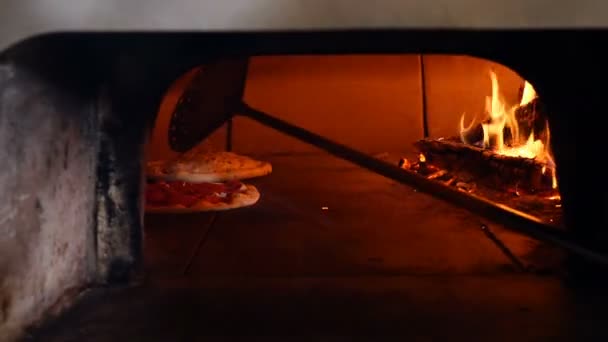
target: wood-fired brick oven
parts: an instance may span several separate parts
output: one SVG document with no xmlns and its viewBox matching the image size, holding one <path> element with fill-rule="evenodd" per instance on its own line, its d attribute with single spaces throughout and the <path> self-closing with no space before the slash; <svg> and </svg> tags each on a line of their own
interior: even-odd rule
<svg viewBox="0 0 608 342">
<path fill-rule="evenodd" d="M 530 18 L 516 11 L 464 21 L 457 25 L 442 24 L 443 29 L 428 29 L 440 20 L 433 16 L 421 17 L 408 26 L 406 11 L 397 16 L 352 14 L 337 26 L 326 15 L 311 21 L 300 19 L 292 27 L 283 21 L 270 21 L 269 32 L 253 22 L 234 27 L 244 29 L 237 33 L 221 19 L 212 20 L 210 30 L 168 25 L 180 14 L 171 10 L 172 16 L 166 23 L 156 17 L 161 31 L 165 28 L 191 29 L 186 32 L 137 32 L 150 25 L 116 25 L 119 32 L 89 32 L 71 17 L 60 31 L 69 28 L 71 32 L 29 36 L 50 31 L 62 16 L 54 11 L 50 21 L 34 30 L 7 19 L 15 28 L 3 37 L 0 58 L 0 154 L 7 163 L 0 176 L 2 211 L 0 222 L 0 331 L 18 328 L 31 322 L 72 294 L 93 284 L 136 282 L 142 268 L 142 178 L 145 147 L 161 98 L 172 81 L 199 64 L 216 65 L 216 83 L 213 89 L 221 98 L 198 125 L 186 146 L 199 140 L 228 120 L 227 113 L 247 116 L 397 181 L 413 185 L 446 199 L 502 219 L 536 237 L 553 242 L 572 253 L 573 268 L 584 274 L 599 272 L 607 262 L 606 216 L 604 212 L 608 189 L 600 166 L 605 152 L 604 126 L 600 123 L 605 100 L 603 85 L 608 74 L 603 47 L 608 35 L 601 22 L 590 17 L 589 25 L 583 25 L 582 14 L 575 15 L 571 26 L 567 16 L 543 16 L 535 26 Z M 483 202 L 476 202 L 404 174 L 397 165 L 383 163 L 353 149 L 276 119 L 242 100 L 243 79 L 248 57 L 270 55 L 413 54 L 465 54 L 494 61 L 511 68 L 533 84 L 547 107 L 567 232 L 552 231 Z M 522 23 L 521 18 L 527 18 L 517 31 L 507 29 L 512 22 Z M 99 31 L 106 27 L 95 18 L 91 27 Z M 94 13 L 73 7 L 77 14 Z M 479 10 L 485 13 L 498 12 L 486 7 Z M 195 123 L 177 123 L 181 128 Z M 145 19 L 141 13 L 133 23 Z"/>
</svg>

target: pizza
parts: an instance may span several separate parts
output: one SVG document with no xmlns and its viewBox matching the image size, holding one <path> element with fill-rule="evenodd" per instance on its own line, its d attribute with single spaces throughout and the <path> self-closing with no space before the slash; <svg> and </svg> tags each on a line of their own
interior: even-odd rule
<svg viewBox="0 0 608 342">
<path fill-rule="evenodd" d="M 203 148 L 194 148 L 169 161 L 155 161 L 148 163 L 147 168 L 148 177 L 170 181 L 183 181 L 191 183 L 213 183 L 246 179 L 267 175 L 272 172 L 272 167 L 270 163 L 258 160 L 231 152 L 221 151 L 208 151 Z"/>
<path fill-rule="evenodd" d="M 223 183 L 190 183 L 178 181 L 162 181 L 149 182 L 146 187 L 145 198 L 146 201 L 145 208 L 146 213 L 189 213 L 209 211 L 218 211 L 250 206 L 256 203 L 260 199 L 260 194 L 256 187 L 252 185 L 248 185 L 236 180 L 230 181 Z"/>
</svg>

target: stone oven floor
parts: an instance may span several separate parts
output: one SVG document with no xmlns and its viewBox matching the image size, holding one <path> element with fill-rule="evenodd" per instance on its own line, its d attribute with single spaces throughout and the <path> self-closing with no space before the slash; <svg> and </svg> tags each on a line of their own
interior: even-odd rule
<svg viewBox="0 0 608 342">
<path fill-rule="evenodd" d="M 295 339 L 374 340 L 389 336 L 419 340 L 534 340 L 608 340 L 608 331 L 602 326 L 608 317 L 606 296 L 569 288 L 561 279 L 559 251 L 460 209 L 322 153 L 294 156 L 266 156 L 274 165 L 273 175 L 252 181 L 262 193 L 261 201 L 254 207 L 220 213 L 193 215 L 146 215 L 146 257 L 147 277 L 143 285 L 135 287 L 90 290 L 77 305 L 58 318 L 30 332 L 25 341 L 181 341 L 250 339 L 257 336 L 282 341 Z M 510 260 L 480 229 L 482 223 L 487 224 L 493 232 L 514 254 L 517 261 Z"/>
</svg>

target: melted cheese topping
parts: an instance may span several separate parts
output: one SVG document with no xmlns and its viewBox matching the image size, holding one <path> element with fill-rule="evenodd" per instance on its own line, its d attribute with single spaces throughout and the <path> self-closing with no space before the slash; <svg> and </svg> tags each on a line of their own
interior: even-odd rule
<svg viewBox="0 0 608 342">
<path fill-rule="evenodd" d="M 208 152 L 201 149 L 194 149 L 183 154 L 175 160 L 168 163 L 165 167 L 165 172 L 170 173 L 182 172 L 201 173 L 208 173 L 231 172 L 235 170 L 252 169 L 261 166 L 261 162 L 248 157 L 243 156 L 230 152 Z"/>
</svg>

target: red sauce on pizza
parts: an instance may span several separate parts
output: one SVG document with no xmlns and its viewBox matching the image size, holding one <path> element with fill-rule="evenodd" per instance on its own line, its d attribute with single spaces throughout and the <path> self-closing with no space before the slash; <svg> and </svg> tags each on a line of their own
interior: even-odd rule
<svg viewBox="0 0 608 342">
<path fill-rule="evenodd" d="M 159 181 L 147 184 L 145 196 L 146 196 L 146 201 L 149 205 L 158 206 L 168 206 L 181 205 L 186 207 L 190 207 L 203 199 L 212 203 L 218 203 L 223 202 L 230 203 L 233 194 L 241 190 L 243 184 L 238 181 L 231 181 L 224 183 L 196 183 Z"/>
</svg>

